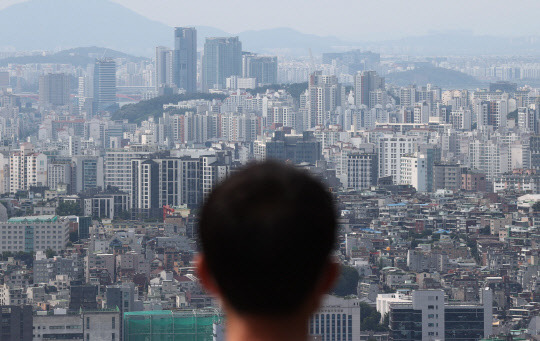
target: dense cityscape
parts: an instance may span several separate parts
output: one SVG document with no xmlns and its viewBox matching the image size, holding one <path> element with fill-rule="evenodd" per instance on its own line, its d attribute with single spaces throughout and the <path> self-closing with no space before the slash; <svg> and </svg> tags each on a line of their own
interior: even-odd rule
<svg viewBox="0 0 540 341">
<path fill-rule="evenodd" d="M 196 27 L 178 27 L 170 29 L 170 46 L 152 46 L 153 57 L 140 57 L 100 47 L 81 47 L 68 50 L 0 51 L 0 340 L 125 340 L 223 340 L 226 317 L 218 301 L 203 289 L 193 265 L 197 250 L 197 224 L 201 205 L 216 185 L 252 161 L 278 160 L 309 172 L 329 189 L 338 208 L 339 236 L 334 254 L 341 264 L 339 279 L 307 326 L 312 341 L 463 340 L 540 340 L 540 63 L 536 57 L 481 55 L 424 56 L 385 49 L 347 49 L 317 53 L 309 49 L 302 55 L 246 52 L 239 36 L 201 37 Z"/>
</svg>

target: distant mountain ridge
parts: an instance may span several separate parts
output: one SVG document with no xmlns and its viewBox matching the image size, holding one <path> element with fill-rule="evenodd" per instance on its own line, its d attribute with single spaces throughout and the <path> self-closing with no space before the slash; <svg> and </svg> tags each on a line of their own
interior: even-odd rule
<svg viewBox="0 0 540 341">
<path fill-rule="evenodd" d="M 54 54 L 12 57 L 0 59 L 0 66 L 4 66 L 10 64 L 59 64 L 71 64 L 75 66 L 85 66 L 94 62 L 96 58 L 124 58 L 129 61 L 134 62 L 138 62 L 147 58 L 133 56 L 110 49 L 97 47 L 93 46 L 94 47 L 82 47 L 61 51 Z"/>
<path fill-rule="evenodd" d="M 172 41 L 173 34 L 171 28 L 164 24 L 149 19 L 112 1 L 104 0 L 31 0 L 10 6 L 0 12 L 0 50 L 13 47 L 19 50 L 60 50 L 83 46 L 101 46 L 131 54 L 148 56 L 152 55 L 155 46 L 166 45 Z"/>
<path fill-rule="evenodd" d="M 172 48 L 174 44 L 173 28 L 160 22 L 152 20 L 110 0 L 29 0 L 0 10 L 0 50 L 16 49 L 25 51 L 40 50 L 58 51 L 81 46 L 100 46 L 138 56 L 153 57 L 156 46 L 167 46 Z M 439 33 L 393 40 L 370 42 L 353 42 L 330 36 L 325 37 L 302 33 L 290 28 L 280 28 L 253 30 L 232 34 L 217 28 L 206 26 L 196 26 L 198 33 L 198 48 L 202 49 L 206 36 L 239 36 L 245 51 L 286 55 L 308 55 L 310 48 L 313 53 L 344 51 L 357 48 L 389 54 L 428 55 L 465 55 L 469 54 L 528 55 L 540 54 L 540 36 L 518 38 L 504 37 L 476 36 L 465 32 Z"/>
<path fill-rule="evenodd" d="M 0 49 L 14 48 L 18 50 L 60 50 L 83 46 L 102 46 L 134 55 L 153 56 L 155 46 L 163 46 L 174 47 L 174 28 L 159 22 L 151 20 L 131 10 L 109 0 L 32 0 L 13 5 L 0 11 Z M 333 49 L 333 46 L 349 44 L 335 37 L 321 37 L 314 35 L 301 33 L 289 28 L 281 28 L 245 31 L 234 35 L 217 28 L 206 26 L 197 26 L 198 48 L 202 49 L 206 37 L 219 36 L 240 36 L 245 51 L 262 52 L 282 51 L 307 55 L 309 48 L 318 53 Z M 45 17 L 42 13 L 49 13 Z"/>
</svg>

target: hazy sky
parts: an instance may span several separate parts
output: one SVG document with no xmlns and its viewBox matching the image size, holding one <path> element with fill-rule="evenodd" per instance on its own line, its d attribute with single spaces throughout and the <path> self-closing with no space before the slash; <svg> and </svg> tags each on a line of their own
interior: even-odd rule
<svg viewBox="0 0 540 341">
<path fill-rule="evenodd" d="M 540 31 L 540 0 L 452 0 L 448 1 L 436 0 L 277 0 L 267 1 L 245 0 L 112 0 L 139 13 L 172 26 L 191 25 L 201 25 L 217 27 L 231 33 L 237 33 L 245 30 L 281 27 L 290 27 L 305 33 L 324 35 L 333 35 L 343 38 L 361 40 L 396 38 L 413 35 L 422 35 L 432 31 L 467 30 L 476 34 L 509 35 L 538 35 Z M 0 9 L 10 5 L 24 0 L 0 0 Z"/>
</svg>

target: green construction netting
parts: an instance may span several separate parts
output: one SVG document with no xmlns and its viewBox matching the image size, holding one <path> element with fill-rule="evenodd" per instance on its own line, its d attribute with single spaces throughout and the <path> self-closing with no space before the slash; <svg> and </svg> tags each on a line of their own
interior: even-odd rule
<svg viewBox="0 0 540 341">
<path fill-rule="evenodd" d="M 124 341 L 213 341 L 213 323 L 220 324 L 223 318 L 217 313 L 180 312 L 162 311 L 147 312 L 132 312 L 124 314 Z"/>
</svg>

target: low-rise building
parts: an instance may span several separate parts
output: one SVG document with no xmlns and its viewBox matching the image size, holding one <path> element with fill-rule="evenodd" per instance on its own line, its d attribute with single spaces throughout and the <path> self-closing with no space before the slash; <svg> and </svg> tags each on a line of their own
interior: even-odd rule
<svg viewBox="0 0 540 341">
<path fill-rule="evenodd" d="M 54 215 L 46 215 L 42 216 L 37 216 L 17 217 L 11 218 L 6 222 L 0 222 L 0 233 L 2 238 L 0 245 L 0 252 L 22 252 L 45 251 L 49 249 L 57 252 L 65 249 L 66 245 L 69 240 L 69 220 L 65 218 Z"/>
</svg>

